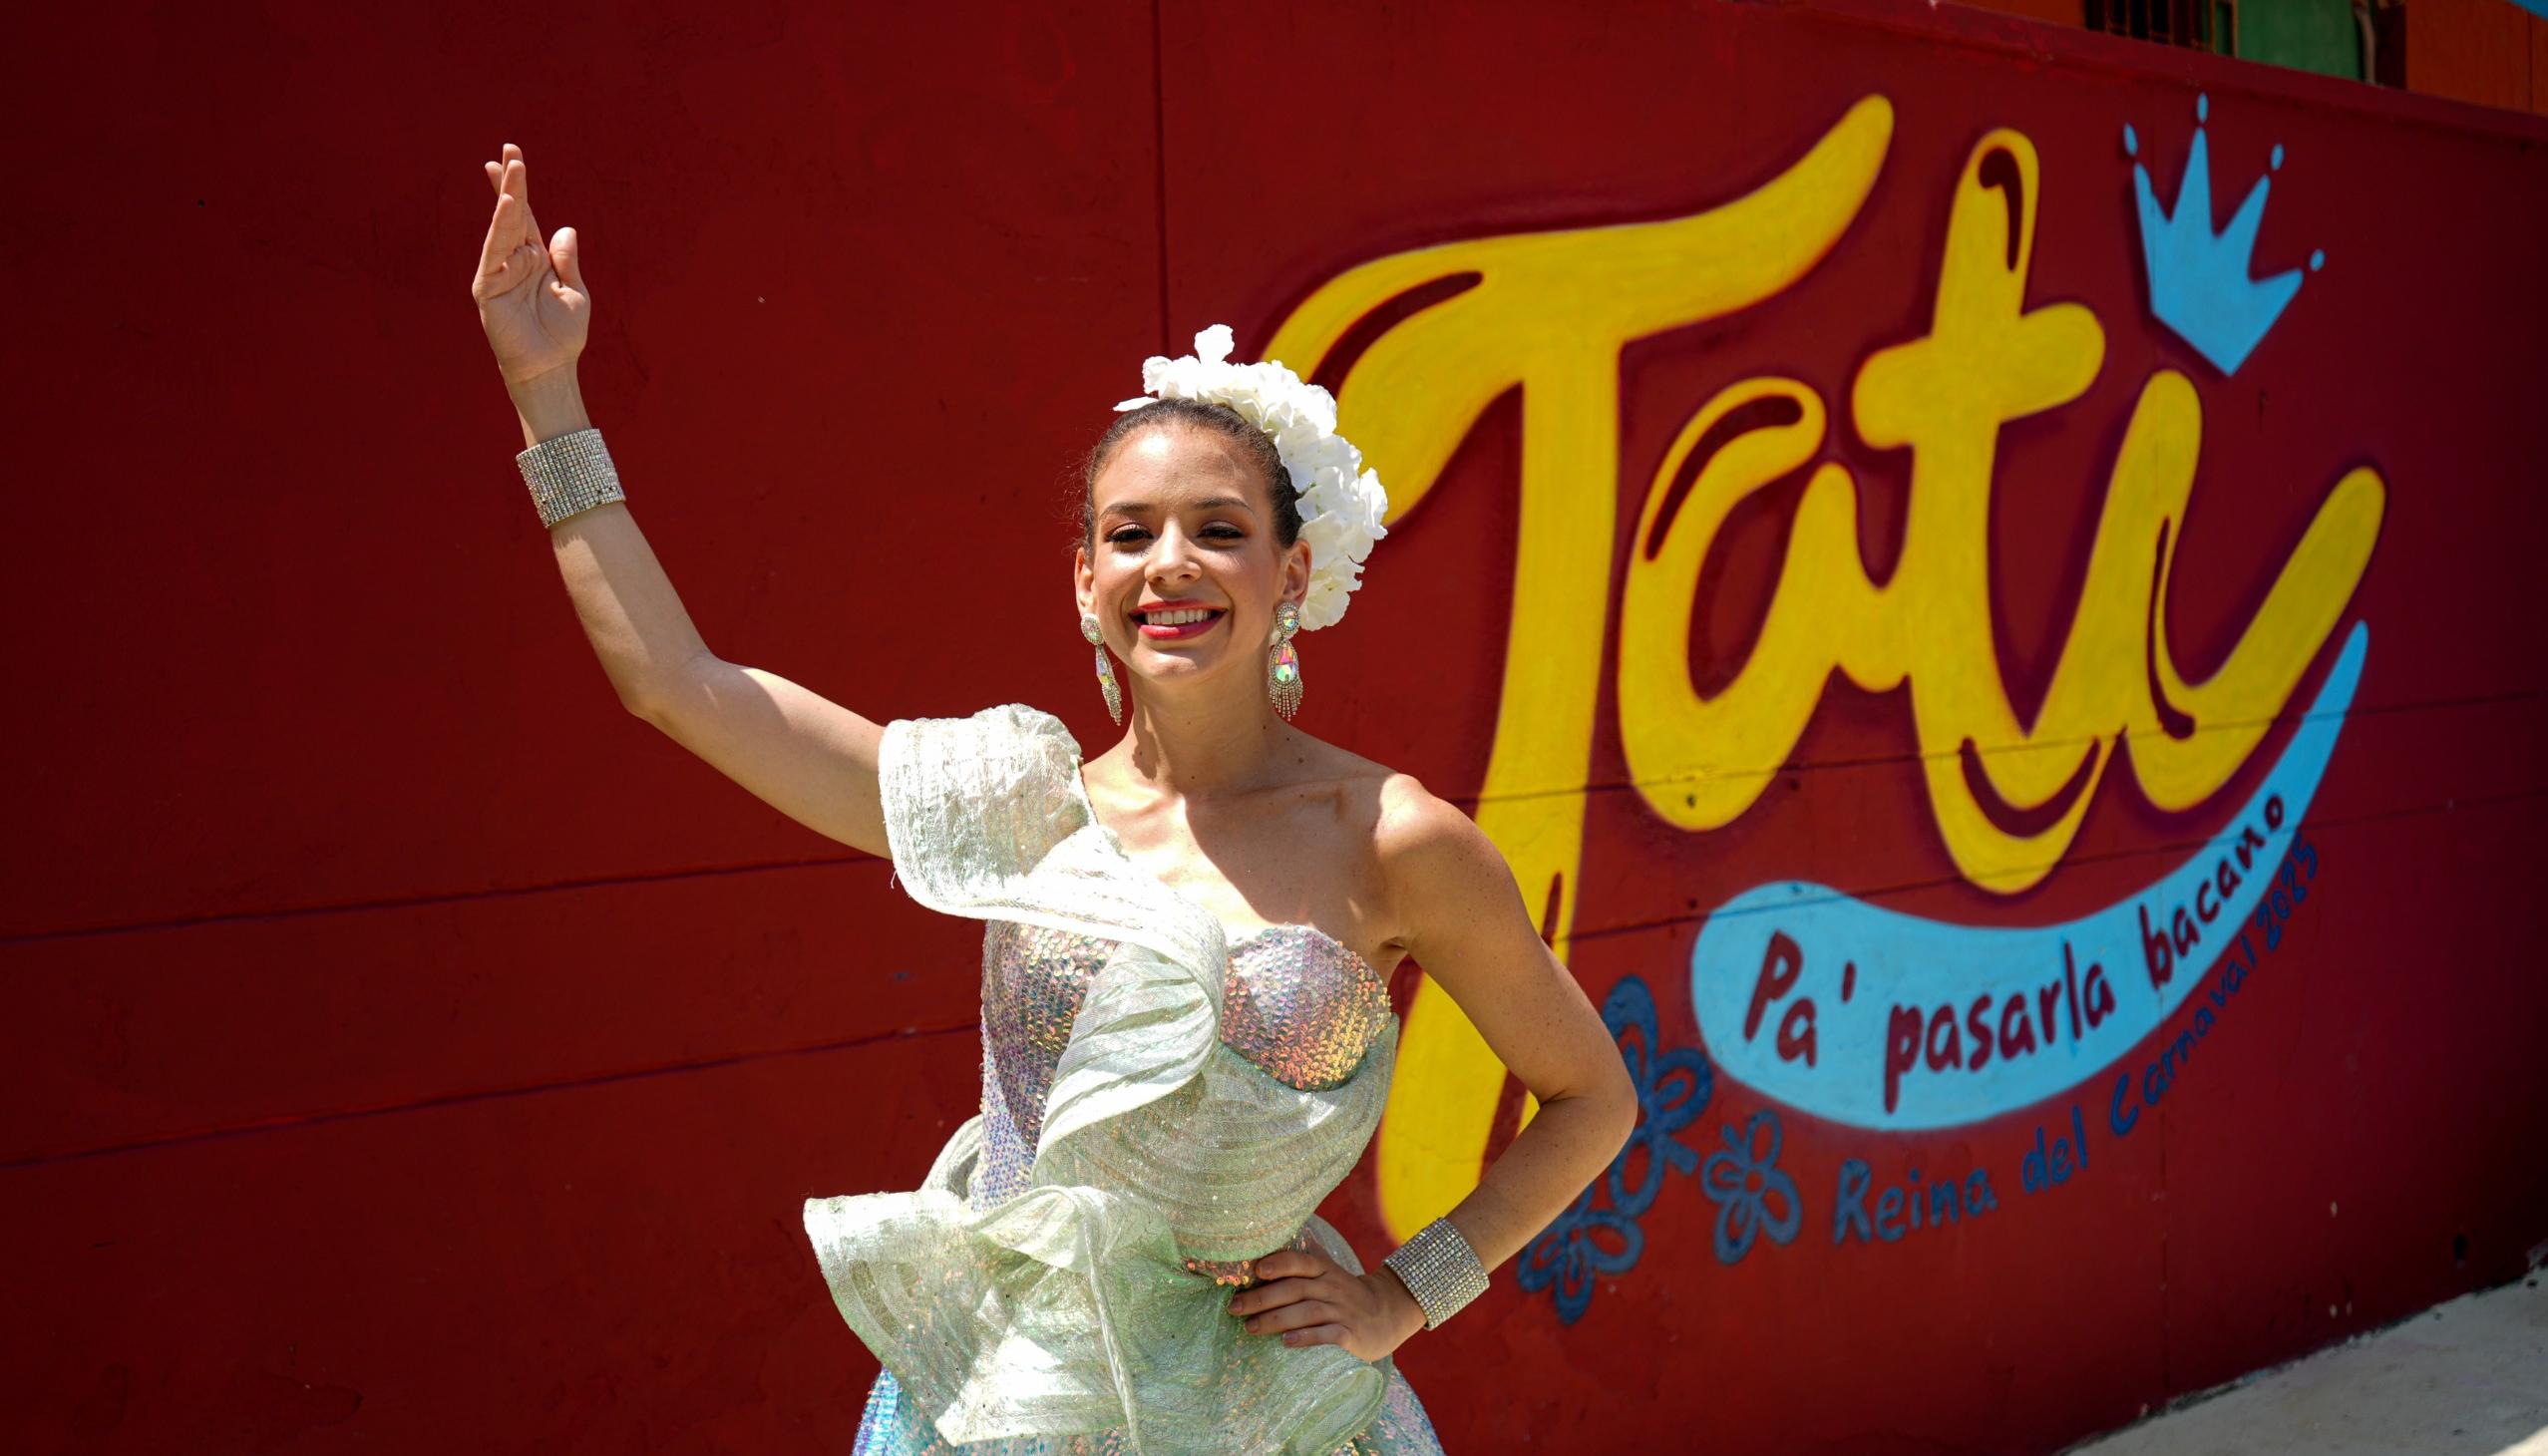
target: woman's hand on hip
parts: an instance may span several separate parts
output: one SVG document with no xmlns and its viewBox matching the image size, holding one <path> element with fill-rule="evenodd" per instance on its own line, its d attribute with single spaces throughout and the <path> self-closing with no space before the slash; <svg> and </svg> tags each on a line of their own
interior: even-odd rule
<svg viewBox="0 0 2548 1456">
<path fill-rule="evenodd" d="M 1337 1344 L 1363 1360 L 1381 1359 L 1424 1325 L 1423 1311 L 1402 1283 L 1384 1268 L 1356 1276 L 1319 1252 L 1283 1249 L 1255 1262 L 1259 1283 L 1234 1295 L 1228 1306 L 1232 1314 L 1245 1317 L 1248 1333 L 1278 1335 L 1288 1345 Z"/>
<path fill-rule="evenodd" d="M 518 145 L 504 144 L 502 160 L 483 164 L 497 200 L 472 288 L 483 326 L 509 390 L 542 387 L 564 371 L 567 379 L 588 338 L 590 302 L 580 269 L 579 238 L 570 226 L 544 240 L 529 203 L 527 164 Z"/>
</svg>

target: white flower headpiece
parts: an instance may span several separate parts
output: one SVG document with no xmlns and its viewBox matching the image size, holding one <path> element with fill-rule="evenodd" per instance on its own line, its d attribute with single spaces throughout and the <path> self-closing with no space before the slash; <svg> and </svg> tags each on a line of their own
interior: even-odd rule
<svg viewBox="0 0 2548 1456">
<path fill-rule="evenodd" d="M 1145 395 L 1118 403 L 1118 412 L 1142 408 L 1160 399 L 1179 398 L 1226 404 L 1270 436 L 1295 490 L 1301 522 L 1298 538 L 1311 544 L 1311 580 L 1298 611 L 1298 627 L 1306 631 L 1331 624 L 1343 615 L 1373 542 L 1383 536 L 1387 499 L 1375 472 L 1363 468 L 1360 451 L 1336 432 L 1336 403 L 1326 388 L 1304 382 L 1279 362 L 1228 363 L 1235 341 L 1230 326 L 1215 324 L 1195 336 L 1197 354 L 1176 358 L 1150 356 L 1142 368 Z"/>
</svg>

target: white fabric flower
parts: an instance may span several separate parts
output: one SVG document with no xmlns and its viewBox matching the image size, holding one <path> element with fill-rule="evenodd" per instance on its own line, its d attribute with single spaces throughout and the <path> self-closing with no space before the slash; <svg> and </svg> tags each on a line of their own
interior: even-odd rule
<svg viewBox="0 0 2548 1456">
<path fill-rule="evenodd" d="M 1296 494 L 1302 526 L 1298 537 L 1311 545 L 1311 578 L 1299 608 L 1299 629 L 1314 630 L 1339 620 L 1358 585 L 1362 563 L 1377 539 L 1385 536 L 1386 495 L 1375 472 L 1364 467 L 1359 450 L 1335 432 L 1336 403 L 1327 389 L 1301 381 L 1288 367 L 1270 361 L 1242 365 L 1228 362 L 1236 340 L 1229 326 L 1218 323 L 1195 335 L 1196 353 L 1175 359 L 1152 355 L 1143 364 L 1144 395 L 1117 403 L 1117 412 L 1136 410 L 1159 399 L 1180 398 L 1226 404 L 1271 436 Z"/>
</svg>

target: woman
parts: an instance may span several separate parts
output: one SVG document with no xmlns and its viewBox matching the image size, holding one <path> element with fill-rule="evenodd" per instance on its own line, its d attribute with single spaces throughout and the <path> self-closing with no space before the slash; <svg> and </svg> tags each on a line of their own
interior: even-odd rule
<svg viewBox="0 0 2548 1456">
<path fill-rule="evenodd" d="M 635 525 L 580 402 L 574 372 L 590 317 L 572 228 L 544 243 L 529 207 L 525 161 L 511 144 L 486 169 L 497 199 L 473 293 L 530 446 L 520 458 L 586 633 L 625 705 L 770 804 L 828 837 L 894 861 L 899 882 L 924 906 L 985 921 L 983 1114 L 960 1129 L 916 1192 L 808 1200 L 805 1224 L 838 1306 L 884 1364 L 860 1431 L 859 1451 L 1438 1451 L 1390 1352 L 1458 1307 L 1605 1168 L 1634 1125 L 1634 1091 L 1598 1015 L 1537 934 L 1506 865 L 1473 823 L 1411 779 L 1288 726 L 1301 687 L 1290 635 L 1339 617 L 1381 514 L 1377 483 L 1333 429 L 1332 403 L 1276 365 L 1230 366 L 1226 329 L 1199 336 L 1199 357 L 1156 359 L 1089 461 L 1075 603 L 1122 739 L 1086 763 L 1056 718 L 1013 704 L 961 719 L 873 721 L 769 673 L 724 662 L 706 649 Z M 1540 1112 L 1456 1208 L 1368 1273 L 1314 1207 L 1354 1165 L 1377 1123 L 1396 1049 L 1386 976 L 1414 954 L 1540 1102 Z"/>
</svg>

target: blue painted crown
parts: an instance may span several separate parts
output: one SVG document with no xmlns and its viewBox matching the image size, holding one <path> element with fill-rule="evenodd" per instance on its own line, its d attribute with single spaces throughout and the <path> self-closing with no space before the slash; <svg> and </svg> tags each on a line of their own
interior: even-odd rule
<svg viewBox="0 0 2548 1456">
<path fill-rule="evenodd" d="M 2133 168 L 2141 244 L 2149 282 L 2151 312 L 2225 374 L 2234 374 L 2301 287 L 2304 273 L 2298 267 L 2260 280 L 2249 276 L 2251 254 L 2270 188 L 2270 177 L 2261 175 L 2224 231 L 2213 232 L 2207 138 L 2201 125 L 2208 117 L 2208 96 L 2197 98 L 2198 125 L 2174 206 L 2166 212 L 2159 207 L 2147 168 L 2136 161 Z M 2137 156 L 2137 138 L 2128 124 L 2123 131 L 2126 154 Z M 2280 168 L 2284 153 L 2279 143 L 2273 150 L 2270 171 Z M 2308 266 L 2314 271 L 2324 264 L 2324 251 L 2315 251 Z"/>
</svg>

